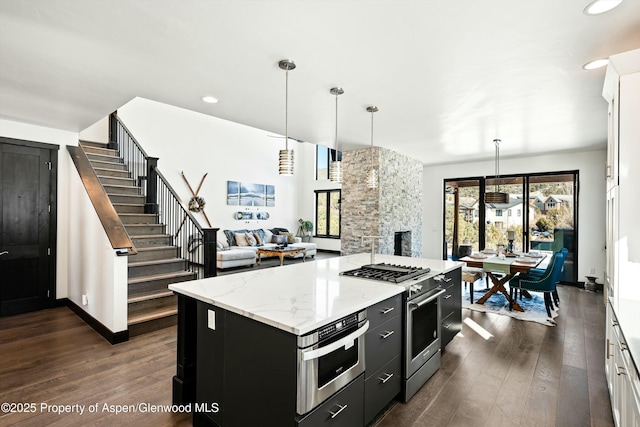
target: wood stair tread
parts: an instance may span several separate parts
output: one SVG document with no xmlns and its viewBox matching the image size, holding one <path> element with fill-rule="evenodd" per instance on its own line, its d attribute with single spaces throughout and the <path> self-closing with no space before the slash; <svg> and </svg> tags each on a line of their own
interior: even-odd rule
<svg viewBox="0 0 640 427">
<path fill-rule="evenodd" d="M 137 293 L 128 297 L 128 304 L 136 303 L 138 302 L 147 301 L 160 298 L 170 297 L 174 295 L 174 291 L 167 289 L 162 291 L 153 291 L 143 292 Z"/>
<path fill-rule="evenodd" d="M 183 262 L 184 262 L 184 259 L 175 257 L 174 258 L 170 258 L 159 260 L 148 261 L 130 262 L 128 264 L 129 267 L 141 266 L 150 265 L 155 265 L 168 263 Z"/>
<path fill-rule="evenodd" d="M 161 246 L 154 246 L 146 247 L 136 248 L 138 252 L 145 252 L 158 251 L 170 249 L 177 249 L 177 246 L 163 245 Z"/>
<path fill-rule="evenodd" d="M 154 280 L 159 280 L 163 279 L 174 278 L 193 277 L 195 274 L 194 272 L 184 271 L 178 271 L 180 272 L 164 273 L 156 274 L 136 277 L 128 279 L 128 284 L 134 284 Z"/>
<path fill-rule="evenodd" d="M 141 235 L 129 236 L 133 239 L 142 238 L 164 238 L 171 237 L 170 235 L 166 234 L 152 234 L 150 235 Z"/>
<path fill-rule="evenodd" d="M 133 315 L 129 316 L 128 321 L 128 325 L 133 325 L 175 315 L 179 312 L 176 306 L 175 308 L 167 308 L 160 310 L 155 310 L 147 312 L 140 313 Z"/>
</svg>

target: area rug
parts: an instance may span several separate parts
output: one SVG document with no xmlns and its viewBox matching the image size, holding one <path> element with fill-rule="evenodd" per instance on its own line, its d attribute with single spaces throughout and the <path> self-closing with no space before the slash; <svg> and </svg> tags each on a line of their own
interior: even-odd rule
<svg viewBox="0 0 640 427">
<path fill-rule="evenodd" d="M 554 319 L 558 316 L 558 308 L 554 306 L 555 310 L 551 310 L 552 318 L 550 319 L 547 314 L 542 293 L 532 292 L 532 298 L 526 298 L 518 299 L 518 303 L 524 310 L 524 312 L 514 311 L 510 311 L 508 302 L 503 294 L 499 293 L 494 294 L 483 304 L 469 304 L 469 285 L 466 289 L 462 288 L 462 307 L 466 309 L 497 314 L 507 316 L 521 320 L 535 322 L 549 326 L 556 326 Z M 477 284 L 474 288 L 474 301 L 480 299 L 486 292 L 482 284 Z"/>
</svg>

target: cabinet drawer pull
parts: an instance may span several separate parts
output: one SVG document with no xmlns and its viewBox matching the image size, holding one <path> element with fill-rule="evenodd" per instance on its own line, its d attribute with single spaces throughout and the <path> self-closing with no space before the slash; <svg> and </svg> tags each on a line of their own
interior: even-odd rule
<svg viewBox="0 0 640 427">
<path fill-rule="evenodd" d="M 381 339 L 385 339 L 394 334 L 394 333 L 393 329 L 392 331 L 385 331 L 385 333 L 384 334 L 380 334 Z"/>
<path fill-rule="evenodd" d="M 623 375 L 627 375 L 627 373 L 624 367 L 620 367 L 616 365 L 615 366 L 616 373 L 618 376 Z"/>
<path fill-rule="evenodd" d="M 385 373 L 386 376 L 384 378 L 380 377 L 377 378 L 382 382 L 380 383 L 384 384 L 385 383 L 395 375 L 392 373 Z"/>
<path fill-rule="evenodd" d="M 445 296 L 444 299 L 448 299 L 452 297 L 452 294 L 449 294 Z"/>
<path fill-rule="evenodd" d="M 348 405 L 342 405 L 336 404 L 339 408 L 339 410 L 335 412 L 331 411 L 328 412 L 330 413 L 332 419 L 338 416 L 342 411 L 346 409 Z"/>
<path fill-rule="evenodd" d="M 449 324 L 445 324 L 441 325 L 446 329 L 450 329 L 448 328 L 452 325 L 450 323 Z"/>
<path fill-rule="evenodd" d="M 619 344 L 621 352 L 622 351 L 628 350 L 628 347 L 626 343 L 621 341 Z"/>
<path fill-rule="evenodd" d="M 608 360 L 612 355 L 610 351 L 610 347 L 612 344 L 609 339 L 607 339 L 606 352 L 606 359 Z"/>
<path fill-rule="evenodd" d="M 380 313 L 383 315 L 387 314 L 395 309 L 395 307 L 391 307 L 389 308 L 385 308 L 387 309 L 380 310 Z"/>
</svg>

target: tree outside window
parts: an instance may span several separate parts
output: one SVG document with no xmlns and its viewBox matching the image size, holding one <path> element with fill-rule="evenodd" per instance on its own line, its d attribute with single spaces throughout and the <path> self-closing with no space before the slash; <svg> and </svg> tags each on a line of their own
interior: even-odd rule
<svg viewBox="0 0 640 427">
<path fill-rule="evenodd" d="M 316 237 L 340 238 L 340 222 L 341 218 L 340 213 L 341 190 L 316 190 Z"/>
</svg>

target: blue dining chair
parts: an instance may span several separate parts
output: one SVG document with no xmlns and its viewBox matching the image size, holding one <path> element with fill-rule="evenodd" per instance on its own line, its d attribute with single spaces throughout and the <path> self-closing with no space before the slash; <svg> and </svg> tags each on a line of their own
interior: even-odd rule
<svg viewBox="0 0 640 427">
<path fill-rule="evenodd" d="M 543 292 L 544 296 L 545 306 L 548 316 L 551 317 L 551 309 L 553 305 L 552 298 L 552 294 L 556 289 L 556 284 L 560 276 L 568 251 L 565 247 L 556 252 L 545 270 L 537 269 L 533 269 L 526 273 L 519 274 L 512 279 L 509 284 L 510 288 L 510 295 L 513 300 L 514 295 L 514 291 L 519 290 L 522 294 L 522 290 L 538 292 Z"/>
</svg>

